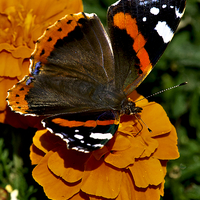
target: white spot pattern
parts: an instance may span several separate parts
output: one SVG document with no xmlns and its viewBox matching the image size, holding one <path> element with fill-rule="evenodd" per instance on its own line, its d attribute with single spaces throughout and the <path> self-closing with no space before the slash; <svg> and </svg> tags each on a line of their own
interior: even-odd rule
<svg viewBox="0 0 200 200">
<path fill-rule="evenodd" d="M 76 134 L 75 133 L 74 137 L 81 140 L 82 139 L 84 138 L 82 135 Z"/>
<path fill-rule="evenodd" d="M 176 7 L 175 6 L 175 11 L 177 18 L 181 18 L 183 16 L 183 12 L 180 12 L 178 8 Z"/>
<path fill-rule="evenodd" d="M 145 18 L 144 16 L 142 20 L 144 21 L 142 22 L 144 22 L 148 21 L 147 20 L 146 16 Z"/>
<path fill-rule="evenodd" d="M 160 9 L 155 7 L 152 7 L 150 10 L 150 12 L 154 15 L 158 15 L 160 11 Z"/>
<path fill-rule="evenodd" d="M 91 133 L 89 137 L 95 139 L 108 139 L 108 140 L 112 138 L 114 136 L 110 133 L 103 133 L 105 134 L 101 133 Z"/>
<path fill-rule="evenodd" d="M 155 29 L 157 32 L 162 38 L 164 42 L 165 43 L 169 43 L 167 42 L 171 41 L 172 38 L 174 34 L 170 27 L 169 27 L 165 21 L 159 21 L 155 28 Z"/>
</svg>

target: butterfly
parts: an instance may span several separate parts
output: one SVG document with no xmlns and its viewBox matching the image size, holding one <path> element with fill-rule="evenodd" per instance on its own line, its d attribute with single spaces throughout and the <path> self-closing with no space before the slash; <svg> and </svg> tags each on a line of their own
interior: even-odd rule
<svg viewBox="0 0 200 200">
<path fill-rule="evenodd" d="M 183 15 L 186 1 L 184 0 L 120 0 L 110 6 L 107 13 L 108 29 L 108 35 L 96 14 L 79 13 L 67 15 L 48 28 L 38 40 L 34 51 L 31 57 L 30 74 L 8 91 L 7 102 L 12 110 L 23 115 L 44 116 L 42 123 L 44 127 L 54 134 L 59 136 L 66 142 L 69 149 L 73 149 L 84 152 L 89 152 L 103 147 L 113 136 L 118 128 L 121 116 L 125 114 L 132 115 L 142 112 L 142 108 L 136 106 L 134 102 L 126 97 L 137 88 L 150 72 L 153 68 L 171 40 Z"/>
</svg>

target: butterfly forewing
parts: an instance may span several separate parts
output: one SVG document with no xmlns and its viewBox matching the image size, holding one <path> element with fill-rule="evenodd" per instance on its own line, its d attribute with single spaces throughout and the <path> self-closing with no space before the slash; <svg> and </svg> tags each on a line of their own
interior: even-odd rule
<svg viewBox="0 0 200 200">
<path fill-rule="evenodd" d="M 164 51 L 171 40 L 183 14 L 186 0 L 147 0 L 143 1 L 139 0 L 121 0 L 111 6 L 108 11 L 108 28 L 114 53 L 115 61 L 116 88 L 123 88 L 126 95 L 130 94 L 133 90 L 139 86 L 139 85 L 150 72 Z"/>
<path fill-rule="evenodd" d="M 30 114 L 43 115 L 78 112 L 90 110 L 108 109 L 119 106 L 120 102 L 124 97 L 119 91 L 115 91 L 114 84 L 114 76 L 115 72 L 113 55 L 109 39 L 98 17 L 94 14 L 79 13 L 74 15 L 68 15 L 64 18 L 60 20 L 53 26 L 47 29 L 43 36 L 38 40 L 36 48 L 32 58 L 31 72 L 32 76 L 28 77 L 19 84 L 14 87 L 15 92 L 9 92 L 9 104 L 12 109 L 23 114 Z M 25 105 L 18 107 L 20 106 L 15 103 L 24 104 L 23 99 L 25 99 Z"/>
</svg>

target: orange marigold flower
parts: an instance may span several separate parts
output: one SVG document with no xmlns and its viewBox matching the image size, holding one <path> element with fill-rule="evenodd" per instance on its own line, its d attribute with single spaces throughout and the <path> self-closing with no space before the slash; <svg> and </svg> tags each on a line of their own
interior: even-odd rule
<svg viewBox="0 0 200 200">
<path fill-rule="evenodd" d="M 175 129 L 169 120 L 165 112 L 161 106 L 154 102 L 147 103 L 147 100 L 142 100 L 136 104 L 144 109 L 141 114 L 142 119 L 153 131 L 149 132 L 146 127 L 141 128 L 141 123 L 133 116 L 129 116 L 125 115 L 121 117 L 121 121 L 118 130 L 113 138 L 103 148 L 87 154 L 73 150 L 67 149 L 66 143 L 56 136 L 45 130 L 41 130 L 37 131 L 33 139 L 33 143 L 30 156 L 33 164 L 37 165 L 33 171 L 33 177 L 43 188 L 48 198 L 58 200 L 67 200 L 65 199 L 78 200 L 82 199 L 89 200 L 103 199 L 101 200 L 112 199 L 119 200 L 123 199 L 130 200 L 136 199 L 149 200 L 156 200 L 160 199 L 160 195 L 164 195 L 164 178 L 166 174 L 166 169 L 167 161 L 171 159 L 175 159 L 179 157 L 177 145 L 177 137 Z M 142 98 L 135 91 L 129 97 L 134 100 Z"/>
<path fill-rule="evenodd" d="M 14 122 L 13 117 L 17 117 L 13 113 L 11 114 L 6 108 L 6 102 L 7 90 L 10 88 L 26 75 L 28 74 L 29 64 L 29 59 L 34 49 L 35 43 L 40 36 L 42 35 L 45 29 L 59 19 L 67 14 L 79 12 L 83 10 L 82 0 L 37 0 L 1 0 L 0 3 L 0 60 L 1 65 L 0 70 L 0 122 L 5 122 L 10 123 Z M 9 116 L 5 119 L 6 114 Z M 18 128 L 21 125 L 18 123 Z"/>
</svg>

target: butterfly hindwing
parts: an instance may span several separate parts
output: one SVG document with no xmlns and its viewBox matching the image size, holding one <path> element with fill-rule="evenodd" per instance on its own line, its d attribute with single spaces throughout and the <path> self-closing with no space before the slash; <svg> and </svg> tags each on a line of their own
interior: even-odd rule
<svg viewBox="0 0 200 200">
<path fill-rule="evenodd" d="M 150 72 L 164 51 L 171 40 L 183 14 L 186 0 L 147 0 L 143 1 L 139 0 L 121 0 L 109 7 L 108 14 L 108 28 L 115 59 L 115 72 L 117 89 L 122 87 L 126 95 L 130 94 L 135 89 L 139 86 L 139 85 Z"/>
<path fill-rule="evenodd" d="M 113 136 L 117 129 L 119 124 L 119 118 L 117 113 L 110 111 L 102 111 L 100 112 L 84 112 L 77 114 L 66 114 L 49 117 L 44 119 L 43 122 L 44 127 L 51 131 L 53 133 L 57 135 L 67 142 L 68 148 L 73 149 L 80 151 L 87 152 L 103 147 Z"/>
</svg>

